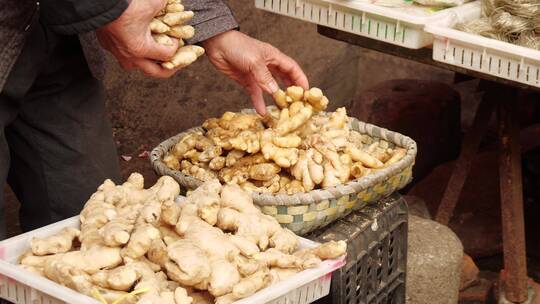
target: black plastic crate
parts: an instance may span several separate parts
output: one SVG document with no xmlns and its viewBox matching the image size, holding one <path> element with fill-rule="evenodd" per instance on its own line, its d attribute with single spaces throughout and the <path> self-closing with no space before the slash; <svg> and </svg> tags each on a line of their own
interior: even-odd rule
<svg viewBox="0 0 540 304">
<path fill-rule="evenodd" d="M 407 232 L 408 218 L 406 201 L 397 193 L 377 203 L 370 204 L 331 225 L 307 235 L 310 239 L 321 242 L 332 240 L 347 240 L 348 248 L 347 264 L 333 274 L 330 294 L 315 303 L 320 304 L 405 304 L 406 263 L 407 257 Z"/>
</svg>

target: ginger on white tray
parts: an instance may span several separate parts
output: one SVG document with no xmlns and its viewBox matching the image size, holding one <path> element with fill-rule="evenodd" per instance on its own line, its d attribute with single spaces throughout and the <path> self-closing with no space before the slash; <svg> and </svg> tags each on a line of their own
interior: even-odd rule
<svg viewBox="0 0 540 304">
<path fill-rule="evenodd" d="M 398 162 L 407 154 L 405 149 L 392 146 L 384 140 L 376 140 L 351 129 L 345 107 L 330 113 L 324 112 L 330 101 L 319 88 L 313 88 L 306 90 L 297 86 L 291 86 L 284 91 L 279 89 L 274 95 L 277 110 L 270 109 L 266 118 L 255 114 L 226 112 L 219 118 L 210 118 L 203 123 L 204 131 L 189 134 L 182 138 L 165 156 L 163 160 L 168 167 L 203 181 L 218 178 L 222 183 L 239 185 L 246 190 L 265 193 L 273 193 L 292 194 L 333 187 L 362 177 Z"/>
<path fill-rule="evenodd" d="M 194 14 L 192 11 L 185 11 L 184 7 L 181 3 L 181 0 L 169 0 L 166 6 L 152 21 L 150 25 L 152 36 L 157 43 L 170 46 L 174 44 L 175 39 L 178 44 L 178 48 L 174 56 L 169 61 L 161 63 L 163 67 L 169 70 L 183 68 L 191 64 L 204 54 L 204 48 L 194 45 L 184 45 L 184 40 L 192 38 L 195 34 L 195 30 L 192 26 L 184 24 L 193 18 Z"/>
<path fill-rule="evenodd" d="M 237 185 L 221 185 L 218 179 L 210 180 L 191 192 L 181 204 L 174 201 L 180 191 L 179 185 L 169 176 L 161 177 L 154 186 L 145 190 L 143 176 L 134 172 L 125 183 L 118 185 L 109 180 L 105 181 L 89 199 L 80 214 L 80 229 L 66 228 L 53 235 L 41 238 L 35 237 L 30 242 L 30 250 L 18 258 L 22 269 L 49 279 L 105 303 L 168 304 L 216 303 L 227 304 L 249 296 L 264 288 L 288 278 L 305 269 L 316 267 L 324 260 L 337 258 L 346 254 L 346 245 L 344 241 L 323 243 L 317 247 L 300 249 L 297 236 L 289 230 L 281 227 L 273 217 L 264 214 L 254 205 L 250 194 Z M 261 178 L 265 175 L 277 174 L 272 166 L 265 166 L 256 175 Z M 195 144 L 208 148 L 203 142 Z"/>
</svg>

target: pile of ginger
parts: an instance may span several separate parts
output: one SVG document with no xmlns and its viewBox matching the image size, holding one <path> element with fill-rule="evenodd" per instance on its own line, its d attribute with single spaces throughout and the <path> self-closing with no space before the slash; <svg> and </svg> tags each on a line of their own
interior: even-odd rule
<svg viewBox="0 0 540 304">
<path fill-rule="evenodd" d="M 186 11 L 180 0 L 168 0 L 166 7 L 160 11 L 150 24 L 150 30 L 155 41 L 160 44 L 171 46 L 175 45 L 174 41 L 178 43 L 178 48 L 174 56 L 168 61 L 161 64 L 164 68 L 172 70 L 183 68 L 191 64 L 204 54 L 204 48 L 196 45 L 185 45 L 184 40 L 192 38 L 195 34 L 194 27 L 184 24 L 194 17 L 194 11 Z"/>
<path fill-rule="evenodd" d="M 345 108 L 339 108 L 333 113 L 324 112 L 329 102 L 320 89 L 316 88 L 305 90 L 297 86 L 288 87 L 286 91 L 278 90 L 273 97 L 278 108 L 271 109 L 265 118 L 255 114 L 225 112 L 221 118 L 210 118 L 203 123 L 204 132 L 191 133 L 184 137 L 168 151 L 163 160 L 169 168 L 204 181 L 217 178 L 224 184 L 237 184 L 247 190 L 266 193 L 292 194 L 333 187 L 364 176 L 395 163 L 405 156 L 406 150 L 398 147 L 392 148 L 385 140 L 377 140 L 351 129 Z"/>
<path fill-rule="evenodd" d="M 177 304 L 230 303 L 249 296 L 270 285 L 283 280 L 305 269 L 315 267 L 323 260 L 338 258 L 346 253 L 345 241 L 330 242 L 308 249 L 299 249 L 297 236 L 289 230 L 281 227 L 274 218 L 263 214 L 253 204 L 250 194 L 235 185 L 221 185 L 218 180 L 208 181 L 192 192 L 181 202 L 174 202 L 180 191 L 179 186 L 171 177 L 163 176 L 150 189 L 144 189 L 144 180 L 140 174 L 134 173 L 122 185 L 116 185 L 110 180 L 105 181 L 86 203 L 80 215 L 80 229 L 66 228 L 51 236 L 31 239 L 31 249 L 20 257 L 19 264 L 25 269 L 89 296 L 99 299 L 102 303 Z"/>
</svg>

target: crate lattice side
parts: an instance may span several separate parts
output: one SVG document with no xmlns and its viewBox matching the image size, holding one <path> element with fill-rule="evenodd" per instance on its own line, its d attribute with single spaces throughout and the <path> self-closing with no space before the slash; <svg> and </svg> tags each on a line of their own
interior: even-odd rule
<svg viewBox="0 0 540 304">
<path fill-rule="evenodd" d="M 317 303 L 350 304 L 405 304 L 405 294 L 407 239 L 407 207 L 404 199 L 395 194 L 390 197 L 374 204 L 370 204 L 345 218 L 336 222 L 326 229 L 317 231 L 307 237 L 321 242 L 325 241 L 346 239 L 348 244 L 347 264 L 339 270 L 333 273 L 332 285 L 330 295 Z"/>
<path fill-rule="evenodd" d="M 420 48 L 425 45 L 431 44 L 433 38 L 422 31 L 421 27 L 410 25 L 404 22 L 369 13 L 356 11 L 349 8 L 321 1 L 313 0 L 255 0 L 256 7 L 260 9 L 329 27 L 405 47 L 416 49 Z"/>
<path fill-rule="evenodd" d="M 509 56 L 490 49 L 472 45 L 467 43 L 461 43 L 448 38 L 436 38 L 434 42 L 433 53 L 433 59 L 438 61 L 487 74 L 533 86 L 540 87 L 540 64 L 529 62 L 523 58 Z"/>
</svg>

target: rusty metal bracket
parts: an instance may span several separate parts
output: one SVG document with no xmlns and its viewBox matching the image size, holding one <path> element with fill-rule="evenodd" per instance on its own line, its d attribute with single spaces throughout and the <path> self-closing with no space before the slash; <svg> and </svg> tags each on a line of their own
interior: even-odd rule
<svg viewBox="0 0 540 304">
<path fill-rule="evenodd" d="M 504 264 L 505 269 L 504 284 L 505 298 L 509 301 L 517 303 L 525 302 L 528 298 L 528 285 L 525 240 L 521 160 L 521 153 L 519 139 L 520 126 L 519 121 L 519 114 L 515 90 L 508 88 L 500 88 L 497 93 L 499 97 L 498 113 L 500 148 L 499 169 L 502 221 Z"/>
<path fill-rule="evenodd" d="M 488 128 L 489 122 L 496 104 L 491 98 L 491 94 L 487 93 L 480 103 L 476 112 L 472 127 L 465 135 L 458 160 L 456 161 L 450 178 L 435 217 L 436 221 L 444 225 L 448 225 L 453 214 L 463 188 L 482 139 Z"/>
</svg>

